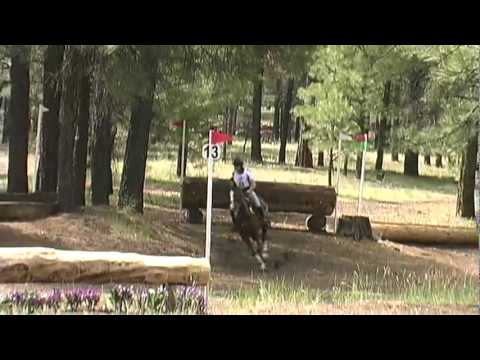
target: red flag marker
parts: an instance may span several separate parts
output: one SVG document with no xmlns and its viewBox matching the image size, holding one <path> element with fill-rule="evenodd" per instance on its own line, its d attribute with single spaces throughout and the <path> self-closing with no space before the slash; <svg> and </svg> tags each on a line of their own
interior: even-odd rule
<svg viewBox="0 0 480 360">
<path fill-rule="evenodd" d="M 212 133 L 212 144 L 220 144 L 230 142 L 232 142 L 234 138 L 230 135 L 214 130 Z"/>
<path fill-rule="evenodd" d="M 171 124 L 172 128 L 183 128 L 183 119 L 182 121 L 178 121 Z"/>
<path fill-rule="evenodd" d="M 368 140 L 368 135 L 366 134 L 359 134 L 354 137 L 354 140 L 357 142 L 367 142 Z"/>
</svg>

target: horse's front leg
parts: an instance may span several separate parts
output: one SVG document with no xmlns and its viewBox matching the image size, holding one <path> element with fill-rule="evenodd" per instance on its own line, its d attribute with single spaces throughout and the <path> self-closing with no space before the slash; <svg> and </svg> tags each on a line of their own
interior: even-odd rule
<svg viewBox="0 0 480 360">
<path fill-rule="evenodd" d="M 263 254 L 263 247 L 264 243 L 260 241 L 260 234 L 256 233 L 253 238 L 253 242 L 257 245 L 257 250 L 254 256 L 255 256 L 261 267 L 261 270 L 264 271 L 267 269 L 264 255 Z"/>
<path fill-rule="evenodd" d="M 267 236 L 267 229 L 265 226 L 262 230 L 262 246 L 263 246 L 262 250 L 262 254 L 263 258 L 267 259 L 269 256 L 269 244 Z"/>
</svg>

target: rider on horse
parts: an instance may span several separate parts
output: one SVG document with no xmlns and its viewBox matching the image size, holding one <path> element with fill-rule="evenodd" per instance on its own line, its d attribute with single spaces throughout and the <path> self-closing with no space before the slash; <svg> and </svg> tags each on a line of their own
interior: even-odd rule
<svg viewBox="0 0 480 360">
<path fill-rule="evenodd" d="M 233 163 L 234 167 L 234 171 L 233 175 L 231 179 L 233 187 L 238 188 L 242 190 L 249 200 L 256 213 L 263 219 L 265 219 L 265 214 L 264 209 L 261 202 L 259 198 L 255 192 L 256 184 L 253 175 L 249 169 L 245 169 L 243 160 L 239 158 L 236 158 Z M 230 207 L 232 220 L 235 224 L 235 222 L 233 211 L 234 206 L 233 191 L 230 194 L 231 205 Z"/>
</svg>

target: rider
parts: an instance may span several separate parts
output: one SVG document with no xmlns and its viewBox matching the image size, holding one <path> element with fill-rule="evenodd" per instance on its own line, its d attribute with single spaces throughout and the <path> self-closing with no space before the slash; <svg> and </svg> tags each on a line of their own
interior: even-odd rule
<svg viewBox="0 0 480 360">
<path fill-rule="evenodd" d="M 233 163 L 234 167 L 234 172 L 231 180 L 232 180 L 234 186 L 240 188 L 247 196 L 255 210 L 263 219 L 265 216 L 263 207 L 260 200 L 255 192 L 256 187 L 256 183 L 252 174 L 249 169 L 245 169 L 243 160 L 239 158 L 236 158 Z M 233 199 L 231 199 L 232 204 L 231 209 L 232 220 L 234 221 L 233 210 Z"/>
</svg>

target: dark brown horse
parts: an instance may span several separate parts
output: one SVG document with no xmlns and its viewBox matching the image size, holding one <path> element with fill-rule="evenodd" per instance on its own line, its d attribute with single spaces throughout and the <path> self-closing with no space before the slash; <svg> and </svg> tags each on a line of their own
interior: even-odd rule
<svg viewBox="0 0 480 360">
<path fill-rule="evenodd" d="M 267 237 L 269 223 L 267 219 L 268 215 L 268 210 L 266 204 L 264 204 L 264 216 L 255 212 L 255 211 L 249 202 L 248 198 L 241 189 L 237 188 L 232 189 L 233 193 L 234 206 L 232 215 L 233 217 L 235 230 L 239 233 L 242 239 L 247 245 L 252 255 L 259 263 L 262 271 L 266 271 L 266 260 L 269 256 L 269 243 Z"/>
</svg>

